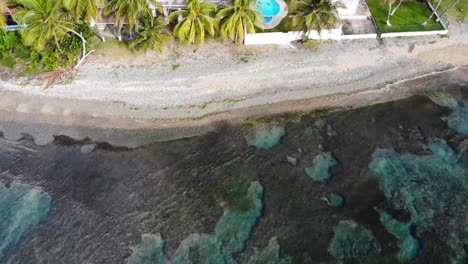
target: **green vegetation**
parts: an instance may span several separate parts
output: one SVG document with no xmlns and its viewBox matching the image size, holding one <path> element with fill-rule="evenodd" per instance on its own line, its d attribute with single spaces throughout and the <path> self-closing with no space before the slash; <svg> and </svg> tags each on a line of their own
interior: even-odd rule
<svg viewBox="0 0 468 264">
<path fill-rule="evenodd" d="M 289 13 L 294 16 L 292 22 L 292 27 L 297 31 L 303 31 L 304 37 L 308 36 L 311 30 L 316 30 L 319 34 L 322 29 L 330 29 L 334 26 L 340 23 L 339 18 L 334 14 L 335 9 L 341 7 L 345 7 L 342 3 L 338 1 L 334 3 L 328 0 L 292 0 L 289 4 Z"/>
<path fill-rule="evenodd" d="M 310 51 L 314 51 L 318 49 L 320 45 L 320 43 L 319 41 L 314 39 L 310 39 L 306 37 L 306 38 L 303 39 L 303 44 L 304 48 Z"/>
<path fill-rule="evenodd" d="M 215 4 L 211 2 L 201 2 L 198 0 L 187 0 L 188 10 L 180 10 L 170 13 L 168 19 L 169 21 L 173 21 L 179 18 L 179 15 L 183 19 L 175 26 L 173 31 L 175 36 L 181 43 L 198 44 L 204 43 L 206 34 L 214 36 L 218 28 L 218 21 L 212 17 L 216 13 L 217 9 Z"/>
<path fill-rule="evenodd" d="M 368 2 L 369 8 L 377 24 L 378 29 L 382 33 L 399 32 L 422 31 L 444 30 L 443 26 L 433 18 L 424 26 L 421 24 L 428 19 L 431 14 L 431 10 L 427 4 L 427 3 L 419 0 L 410 2 L 403 2 L 394 14 L 390 18 L 391 26 L 387 25 L 387 21 L 389 5 L 382 0 L 369 0 Z"/>
<path fill-rule="evenodd" d="M 446 13 L 449 18 L 459 22 L 468 23 L 468 1 L 459 0 L 453 7 Z M 455 1 L 453 0 L 442 0 L 442 1 L 437 11 L 439 15 L 440 14 L 450 7 L 450 5 Z M 437 4 L 438 0 L 429 0 L 434 7 Z"/>
<path fill-rule="evenodd" d="M 47 46 L 43 51 L 37 51 L 23 44 L 21 35 L 16 31 L 10 31 L 8 32 L 0 31 L 0 48 L 1 62 L 3 66 L 14 69 L 20 74 L 32 74 L 44 71 L 49 71 L 57 69 L 61 67 L 65 67 L 74 61 L 79 50 L 75 45 L 79 40 L 76 36 L 68 35 L 63 38 L 60 43 L 64 47 L 61 53 L 56 46 Z"/>
<path fill-rule="evenodd" d="M 218 11 L 216 16 L 220 23 L 220 32 L 223 38 L 232 40 L 236 43 L 242 43 L 243 38 L 245 33 L 255 33 L 255 25 L 264 25 L 261 21 L 261 16 L 259 12 L 255 9 L 255 5 L 252 5 L 250 0 L 233 0 L 233 7 L 226 7 Z"/>
<path fill-rule="evenodd" d="M 343 261 L 356 261 L 351 263 L 363 263 L 363 261 L 370 251 L 376 248 L 376 241 L 371 231 L 350 220 L 342 220 L 333 228 L 334 232 L 334 235 L 330 244 L 329 249 L 330 254 L 337 259 Z"/>
<path fill-rule="evenodd" d="M 137 50 L 143 50 L 145 51 L 151 48 L 160 52 L 162 52 L 163 45 L 166 41 L 170 39 L 169 31 L 166 25 L 164 18 L 160 16 L 156 18 L 144 18 L 139 26 L 139 32 L 135 38 L 131 40 L 129 45 L 130 49 Z"/>
<path fill-rule="evenodd" d="M 292 25 L 292 17 L 288 16 L 287 16 L 281 20 L 279 24 L 275 27 L 270 29 L 262 29 L 257 27 L 256 30 L 256 32 L 261 32 L 259 33 L 266 32 L 281 32 L 286 33 L 290 31 L 294 31 L 295 30 Z"/>
</svg>

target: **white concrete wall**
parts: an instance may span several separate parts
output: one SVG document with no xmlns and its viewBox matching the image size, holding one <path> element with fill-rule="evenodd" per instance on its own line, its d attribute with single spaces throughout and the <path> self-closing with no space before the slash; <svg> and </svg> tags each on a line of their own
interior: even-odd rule
<svg viewBox="0 0 468 264">
<path fill-rule="evenodd" d="M 250 34 L 246 34 L 244 41 L 244 45 L 254 45 L 277 44 L 288 44 L 293 41 L 301 39 L 303 34 L 300 32 L 295 31 L 291 31 L 286 33 L 279 32 L 261 33 Z M 329 30 L 322 30 L 320 36 L 317 31 L 311 31 L 308 37 L 312 39 L 334 39 L 336 40 L 341 39 L 342 30 L 340 25 L 339 27 Z"/>
<path fill-rule="evenodd" d="M 376 39 L 378 37 L 376 33 L 372 34 L 358 34 L 346 35 L 342 35 L 340 39 L 343 40 L 361 39 Z"/>
<path fill-rule="evenodd" d="M 435 35 L 443 35 L 448 34 L 448 30 L 440 30 L 438 31 L 428 31 L 408 32 L 401 32 L 387 33 L 383 33 L 379 36 L 382 38 L 397 37 L 409 37 L 416 36 Z"/>
<path fill-rule="evenodd" d="M 345 4 L 346 6 L 346 8 L 338 8 L 337 10 L 338 14 L 341 18 L 342 15 L 354 15 L 356 12 L 359 2 L 359 0 L 333 0 L 332 3 L 339 1 Z"/>
</svg>

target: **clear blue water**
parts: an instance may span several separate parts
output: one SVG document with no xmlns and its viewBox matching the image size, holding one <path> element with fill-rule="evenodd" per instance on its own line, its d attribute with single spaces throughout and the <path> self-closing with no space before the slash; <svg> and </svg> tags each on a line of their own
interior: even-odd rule
<svg viewBox="0 0 468 264">
<path fill-rule="evenodd" d="M 262 15 L 264 16 L 264 20 L 263 18 L 264 23 L 267 23 L 271 21 L 273 16 L 275 16 L 279 13 L 280 9 L 280 5 L 274 0 L 258 0 L 258 4 L 260 5 Z"/>
</svg>

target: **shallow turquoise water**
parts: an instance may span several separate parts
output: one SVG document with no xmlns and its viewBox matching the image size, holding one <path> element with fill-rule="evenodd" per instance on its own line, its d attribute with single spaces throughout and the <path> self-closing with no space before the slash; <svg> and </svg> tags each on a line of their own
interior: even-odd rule
<svg viewBox="0 0 468 264">
<path fill-rule="evenodd" d="M 28 136 L 16 143 L 0 138 L 0 263 L 223 263 L 399 263 L 407 261 L 420 264 L 435 263 L 463 263 L 468 235 L 467 213 L 468 187 L 468 138 L 460 127 L 468 122 L 457 113 L 464 109 L 465 88 L 455 88 L 448 96 L 450 104 L 437 101 L 432 97 L 417 96 L 403 100 L 349 110 L 313 113 L 297 116 L 270 117 L 260 121 L 237 125 L 221 125 L 213 132 L 200 136 L 165 142 L 156 142 L 133 149 L 118 147 L 88 139 L 77 141 L 60 136 L 49 146 L 36 146 Z M 96 144 L 96 149 L 90 154 L 82 154 L 79 147 L 91 143 Z"/>
</svg>

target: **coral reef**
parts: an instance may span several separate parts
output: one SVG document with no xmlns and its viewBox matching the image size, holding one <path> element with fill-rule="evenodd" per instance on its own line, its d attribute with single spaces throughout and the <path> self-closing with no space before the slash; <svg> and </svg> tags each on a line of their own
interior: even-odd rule
<svg viewBox="0 0 468 264">
<path fill-rule="evenodd" d="M 411 215 L 411 223 L 424 231 L 432 231 L 443 241 L 454 250 L 452 262 L 459 263 L 464 256 L 464 247 L 468 238 L 468 221 L 466 217 L 468 210 L 468 170 L 458 161 L 456 152 L 442 139 L 434 139 L 428 146 L 433 154 L 420 156 L 407 153 L 401 154 L 391 149 L 378 149 L 373 155 L 373 159 L 369 166 L 370 171 L 376 176 L 379 186 L 392 206 L 396 209 L 402 209 L 408 211 Z"/>
<path fill-rule="evenodd" d="M 50 207 L 51 201 L 51 197 L 45 192 L 41 188 L 26 184 L 23 184 L 14 180 L 8 189 L 4 184 L 0 183 L 0 258 L 1 260 L 3 250 L 10 245 L 15 245 L 20 239 L 23 233 L 32 225 L 36 225 L 42 221 L 47 217 Z"/>
<path fill-rule="evenodd" d="M 329 171 L 331 167 L 332 167 L 338 164 L 338 163 L 331 153 L 323 153 L 316 156 L 313 161 L 313 165 L 310 167 L 306 167 L 305 170 L 306 174 L 315 181 L 326 182 L 331 178 L 331 175 Z"/>
<path fill-rule="evenodd" d="M 254 131 L 247 135 L 245 137 L 248 145 L 253 146 L 260 149 L 267 149 L 265 150 L 271 149 L 277 146 L 281 143 L 281 139 L 285 134 L 285 128 L 281 126 L 277 125 L 264 125 L 257 128 L 256 127 Z"/>
<path fill-rule="evenodd" d="M 334 232 L 334 235 L 330 244 L 329 249 L 330 254 L 334 257 L 339 260 L 353 260 L 361 262 L 365 257 L 372 249 L 376 248 L 376 242 L 374 237 L 371 231 L 361 226 L 355 222 L 351 220 L 342 220 L 333 228 Z"/>
</svg>

